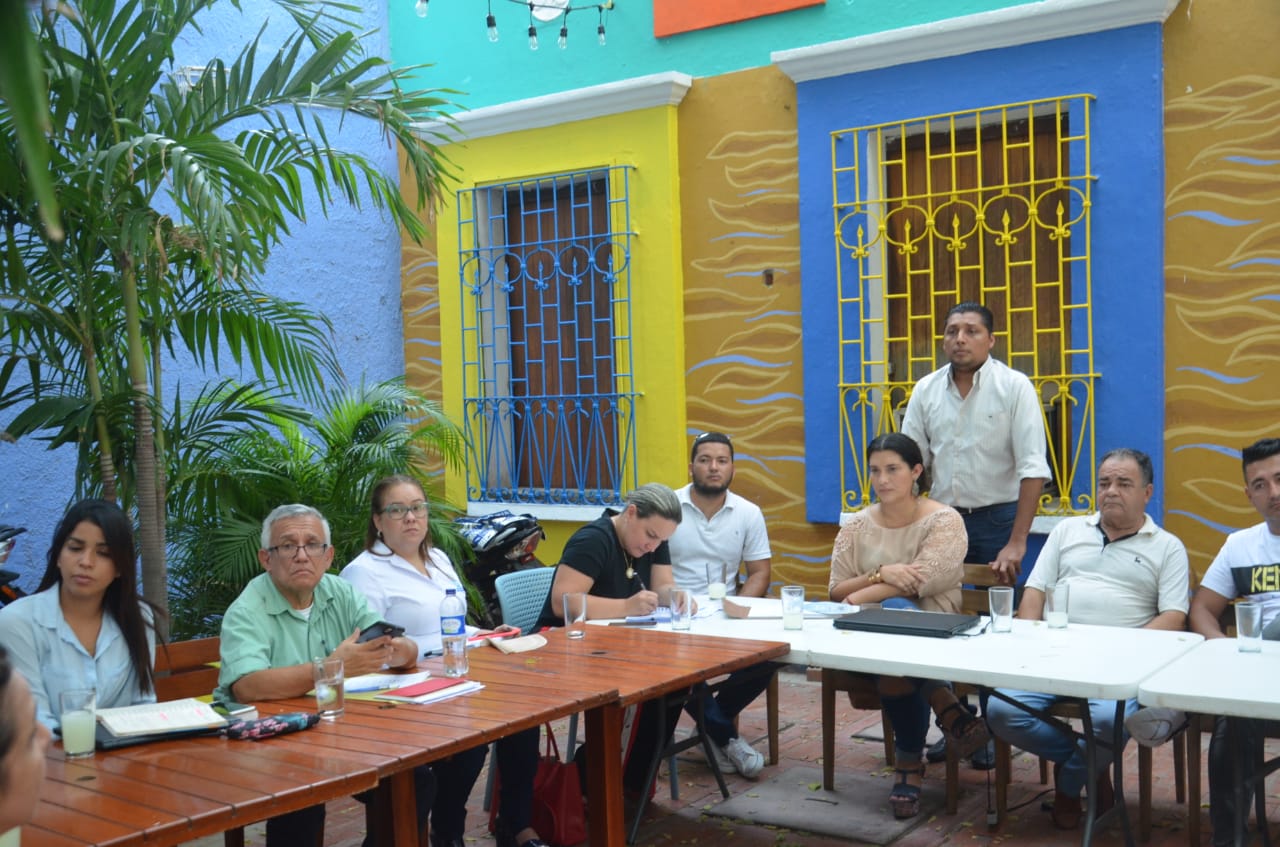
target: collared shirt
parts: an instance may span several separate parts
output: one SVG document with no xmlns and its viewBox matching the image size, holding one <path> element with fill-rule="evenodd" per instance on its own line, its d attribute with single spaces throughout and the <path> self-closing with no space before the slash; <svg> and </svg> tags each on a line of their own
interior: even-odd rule
<svg viewBox="0 0 1280 847">
<path fill-rule="evenodd" d="M 1262 606 L 1262 623 L 1264 627 L 1280 617 L 1280 537 L 1271 533 L 1265 522 L 1230 534 L 1199 584 L 1230 600 L 1239 597 L 1246 597 Z"/>
<path fill-rule="evenodd" d="M 1036 392 L 1027 376 L 990 357 L 974 374 L 973 387 L 963 399 L 953 380 L 950 363 L 920 380 L 912 392 L 901 431 L 917 442 L 932 477 L 931 497 L 954 507 L 973 508 L 1017 501 L 1021 479 L 1049 479 L 1050 472 L 1046 459 L 1044 420 Z"/>
<path fill-rule="evenodd" d="M 231 686 L 244 676 L 262 670 L 296 665 L 329 655 L 342 641 L 379 619 L 362 594 L 349 583 L 331 574 L 324 574 L 314 590 L 311 607 L 304 611 L 294 609 L 276 587 L 269 573 L 261 573 L 249 582 L 224 615 L 220 641 L 221 665 L 215 698 L 232 701 Z"/>
<path fill-rule="evenodd" d="M 682 520 L 668 542 L 670 550 L 674 579 L 677 586 L 699 593 L 706 593 L 708 586 L 705 564 L 710 563 L 723 563 L 727 574 L 736 575 L 742 563 L 772 558 L 763 512 L 757 505 L 730 491 L 726 492 L 726 502 L 710 519 L 691 501 L 691 483 L 675 491 L 682 507 Z M 726 593 L 737 594 L 737 578 L 730 577 L 726 584 Z"/>
<path fill-rule="evenodd" d="M 340 576 L 358 589 L 368 601 L 370 606 L 385 621 L 405 628 L 405 635 L 416 643 L 421 655 L 441 650 L 440 607 L 448 588 L 455 588 L 466 604 L 466 594 L 448 557 L 441 549 L 433 547 L 429 551 L 426 576 L 408 561 L 393 552 L 380 541 L 370 550 L 362 553 L 342 570 Z M 468 632 L 475 632 L 475 627 L 469 627 Z"/>
<path fill-rule="evenodd" d="M 1104 544 L 1105 536 L 1099 531 L 1100 513 L 1063 519 L 1051 532 L 1026 583 L 1027 587 L 1043 591 L 1050 586 L 1062 583 L 1070 584 L 1069 620 L 1073 622 L 1138 628 L 1144 626 L 1160 613 L 1171 611 L 1187 612 L 1189 580 L 1188 558 L 1184 546 L 1177 537 L 1157 525 L 1149 515 L 1144 515 L 1144 524 L 1137 533 Z"/>
<path fill-rule="evenodd" d="M 105 611 L 93 655 L 89 654 L 63 617 L 59 600 L 59 586 L 55 585 L 43 591 L 18 600 L 0 609 L 0 642 L 8 652 L 12 663 L 28 682 L 36 702 L 38 721 L 51 729 L 59 725 L 59 694 L 67 689 L 95 689 L 97 708 L 106 708 L 155 702 L 154 690 L 143 695 L 122 631 L 113 616 Z M 155 635 L 149 608 L 143 605 L 143 614 L 148 624 L 146 631 L 148 650 L 154 664 Z"/>
</svg>

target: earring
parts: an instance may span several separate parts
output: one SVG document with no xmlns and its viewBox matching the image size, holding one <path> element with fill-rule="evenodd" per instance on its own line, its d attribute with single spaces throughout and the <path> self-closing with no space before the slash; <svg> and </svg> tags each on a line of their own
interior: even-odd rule
<svg viewBox="0 0 1280 847">
<path fill-rule="evenodd" d="M 913 480 L 912 495 L 918 497 L 920 493 L 920 486 L 918 478 Z"/>
<path fill-rule="evenodd" d="M 377 539 L 380 541 L 384 540 L 383 539 L 383 534 L 381 530 L 377 530 Z"/>
</svg>

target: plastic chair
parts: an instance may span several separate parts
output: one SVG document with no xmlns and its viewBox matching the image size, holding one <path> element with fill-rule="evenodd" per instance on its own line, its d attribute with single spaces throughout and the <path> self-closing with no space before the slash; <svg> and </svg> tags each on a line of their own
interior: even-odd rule
<svg viewBox="0 0 1280 847">
<path fill-rule="evenodd" d="M 532 634 L 550 592 L 555 571 L 555 567 L 536 567 L 503 574 L 496 578 L 495 587 L 503 623 L 520 628 L 522 634 Z M 496 766 L 496 752 L 491 744 L 490 762 L 482 808 L 487 812 L 492 804 Z"/>
</svg>

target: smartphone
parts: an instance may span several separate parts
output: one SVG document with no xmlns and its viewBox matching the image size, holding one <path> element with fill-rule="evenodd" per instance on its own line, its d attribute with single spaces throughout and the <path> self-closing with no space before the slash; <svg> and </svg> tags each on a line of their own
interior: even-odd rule
<svg viewBox="0 0 1280 847">
<path fill-rule="evenodd" d="M 378 621 L 361 631 L 357 639 L 357 643 L 364 643 L 383 636 L 388 636 L 394 638 L 403 635 L 405 631 L 404 627 L 397 626 L 384 621 Z"/>
</svg>

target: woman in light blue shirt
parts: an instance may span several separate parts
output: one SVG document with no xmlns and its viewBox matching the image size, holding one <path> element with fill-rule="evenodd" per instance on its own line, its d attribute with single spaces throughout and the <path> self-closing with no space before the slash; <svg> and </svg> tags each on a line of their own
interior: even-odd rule
<svg viewBox="0 0 1280 847">
<path fill-rule="evenodd" d="M 95 688 L 99 708 L 155 702 L 152 668 L 155 648 L 154 610 L 137 596 L 137 564 L 131 522 L 118 505 L 102 500 L 88 499 L 73 505 L 57 528 L 48 553 L 47 566 L 37 593 L 0 608 L 0 642 L 8 651 L 14 667 L 26 678 L 36 702 L 38 721 L 51 729 L 58 725 L 59 693 L 69 689 Z"/>
</svg>

